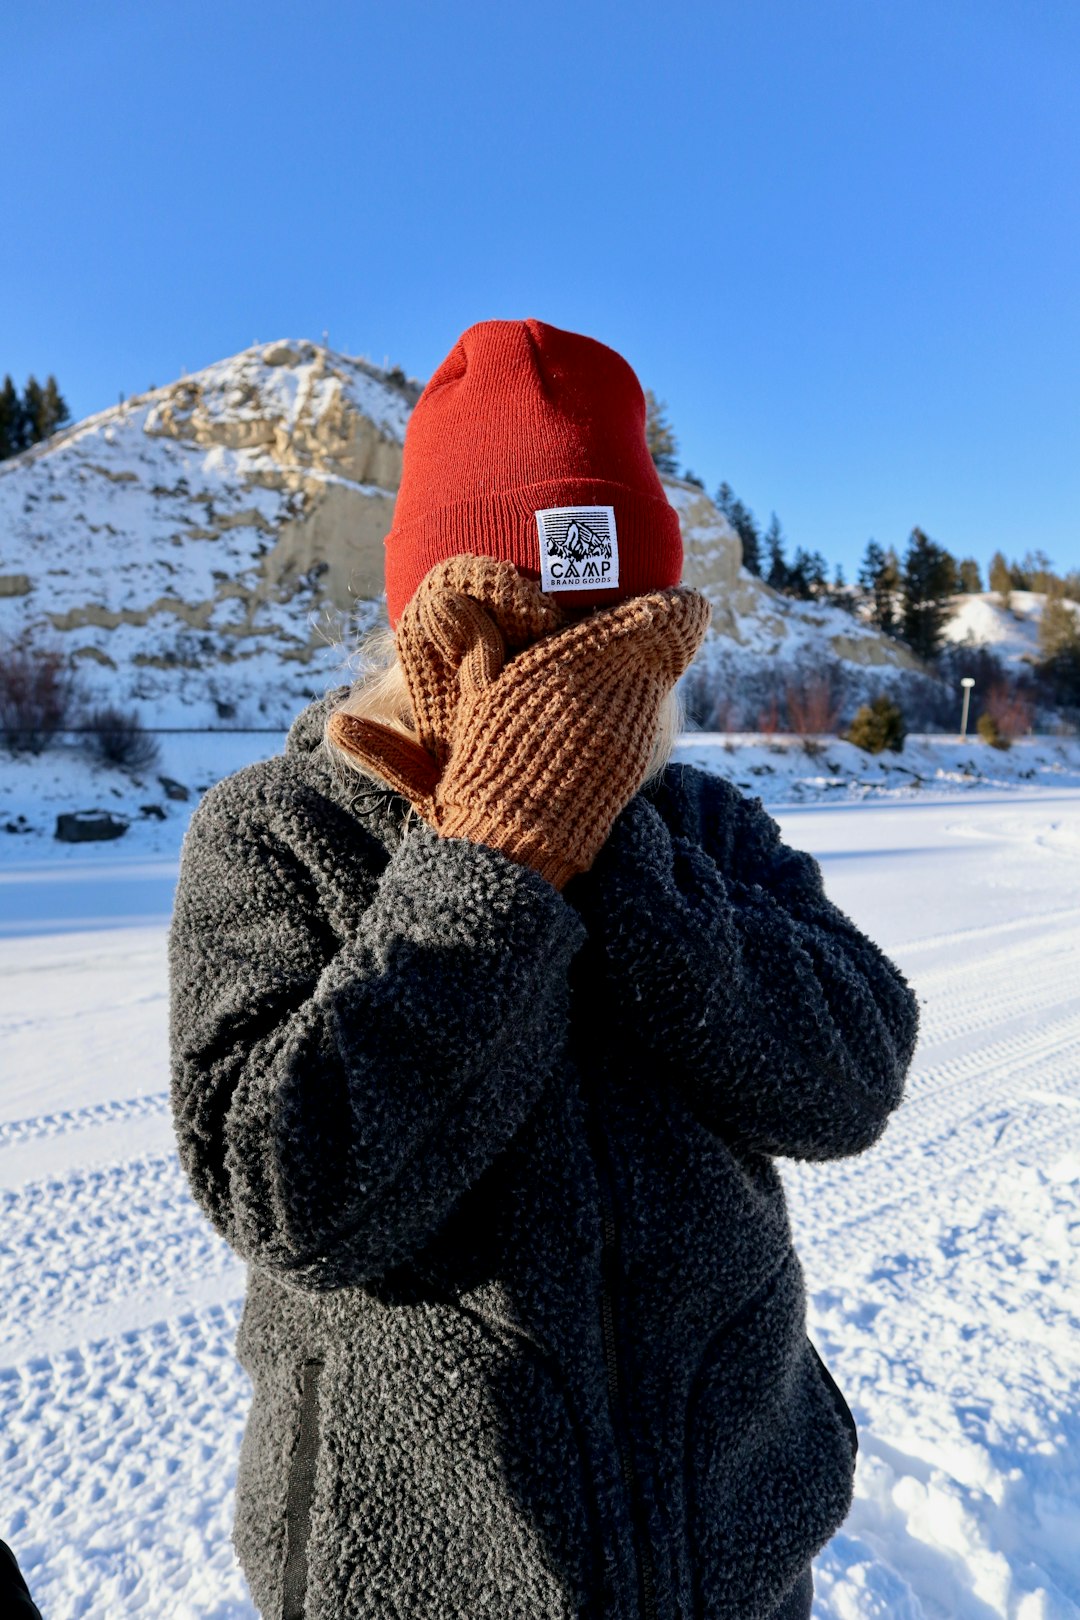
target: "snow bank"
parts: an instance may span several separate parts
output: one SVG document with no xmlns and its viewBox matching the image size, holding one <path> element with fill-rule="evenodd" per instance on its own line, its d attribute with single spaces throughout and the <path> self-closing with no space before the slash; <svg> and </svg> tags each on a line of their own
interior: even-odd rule
<svg viewBox="0 0 1080 1620">
<path fill-rule="evenodd" d="M 986 789 L 1018 792 L 1039 786 L 1080 786 L 1080 738 L 1023 737 L 1006 750 L 994 749 L 978 738 L 965 740 L 941 735 L 909 735 L 901 753 L 868 754 L 853 744 L 831 736 L 810 740 L 809 747 L 800 739 L 789 736 L 766 737 L 759 734 L 688 733 L 681 739 L 675 758 L 724 776 L 768 803 L 903 798 L 963 794 Z"/>
</svg>

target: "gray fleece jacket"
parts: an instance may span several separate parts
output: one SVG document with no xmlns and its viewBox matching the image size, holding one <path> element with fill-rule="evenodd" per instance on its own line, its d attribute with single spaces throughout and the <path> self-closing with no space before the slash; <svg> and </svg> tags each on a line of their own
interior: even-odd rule
<svg viewBox="0 0 1080 1620">
<path fill-rule="evenodd" d="M 194 1197 L 250 1268 L 237 1351 L 255 1386 L 237 1481 L 235 1544 L 260 1613 L 269 1620 L 756 1620 L 775 1614 L 850 1508 L 856 1443 L 851 1413 L 806 1335 L 804 1285 L 773 1156 L 823 1160 L 868 1149 L 898 1102 L 917 1033 L 917 1003 L 899 971 L 824 895 L 818 863 L 784 845 L 760 801 L 691 768 L 672 766 L 626 807 L 593 869 L 562 891 L 485 846 L 440 838 L 398 799 L 341 770 L 320 743 L 333 693 L 297 718 L 283 755 L 238 772 L 205 795 L 186 836 L 170 942 L 174 1122 Z"/>
</svg>

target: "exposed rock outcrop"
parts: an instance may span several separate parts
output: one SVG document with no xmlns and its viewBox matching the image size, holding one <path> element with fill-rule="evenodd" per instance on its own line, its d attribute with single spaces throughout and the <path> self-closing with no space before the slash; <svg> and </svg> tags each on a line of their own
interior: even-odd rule
<svg viewBox="0 0 1080 1620">
<path fill-rule="evenodd" d="M 0 633 L 14 634 L 25 627 L 60 642 L 106 692 L 176 724 L 215 720 L 222 699 L 250 720 L 288 718 L 300 701 L 323 685 L 332 646 L 375 618 L 382 584 L 382 542 L 390 524 L 400 475 L 403 434 L 419 386 L 310 343 L 277 343 L 253 349 L 85 421 L 0 467 Z"/>
</svg>

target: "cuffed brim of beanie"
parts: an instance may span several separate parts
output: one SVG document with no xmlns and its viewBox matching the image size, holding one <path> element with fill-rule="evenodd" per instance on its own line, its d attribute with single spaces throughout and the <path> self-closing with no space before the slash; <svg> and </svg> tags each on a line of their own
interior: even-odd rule
<svg viewBox="0 0 1080 1620">
<path fill-rule="evenodd" d="M 683 550 L 678 514 L 665 497 L 651 497 L 622 484 L 601 480 L 572 481 L 565 479 L 491 493 L 419 513 L 398 511 L 385 543 L 385 572 L 388 621 L 393 625 L 429 570 L 448 557 L 464 554 L 511 562 L 532 578 L 541 578 L 540 546 L 536 512 L 547 509 L 580 506 L 611 506 L 614 510 L 619 562 L 619 583 L 613 587 L 558 592 L 568 606 L 591 606 L 673 586 L 682 580 Z"/>
</svg>

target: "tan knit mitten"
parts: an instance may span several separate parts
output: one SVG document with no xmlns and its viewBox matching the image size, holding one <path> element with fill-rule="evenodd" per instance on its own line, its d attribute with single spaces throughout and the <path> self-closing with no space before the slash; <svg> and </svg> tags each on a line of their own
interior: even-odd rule
<svg viewBox="0 0 1080 1620">
<path fill-rule="evenodd" d="M 682 587 L 632 598 L 567 625 L 556 603 L 510 564 L 481 559 L 455 559 L 434 569 L 400 618 L 398 643 L 416 713 L 419 742 L 343 712 L 330 718 L 330 739 L 396 787 L 442 835 L 481 842 L 538 871 L 558 888 L 591 865 L 618 814 L 642 784 L 653 747 L 663 699 L 690 662 L 706 630 L 710 609 L 699 593 Z M 484 563 L 466 584 L 450 565 Z"/>
<path fill-rule="evenodd" d="M 401 615 L 395 637 L 400 661 L 406 676 L 419 742 L 442 767 L 447 762 L 463 684 L 474 690 L 494 678 L 504 666 L 507 652 L 516 652 L 562 626 L 565 620 L 555 598 L 542 592 L 538 583 L 522 574 L 512 564 L 461 554 L 432 567 Z"/>
</svg>

